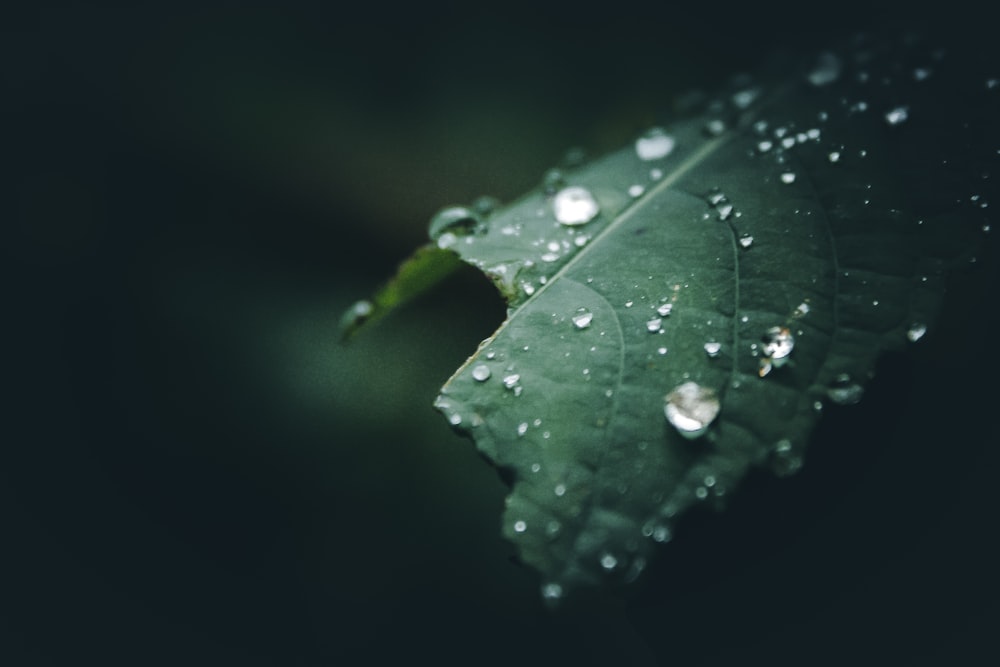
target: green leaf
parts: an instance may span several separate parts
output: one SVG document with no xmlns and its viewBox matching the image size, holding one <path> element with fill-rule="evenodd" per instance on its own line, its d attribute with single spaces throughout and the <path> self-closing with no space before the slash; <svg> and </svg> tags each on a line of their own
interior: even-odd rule
<svg viewBox="0 0 1000 667">
<path fill-rule="evenodd" d="M 857 403 L 881 353 L 919 339 L 930 326 L 944 291 L 947 268 L 971 259 L 994 185 L 987 172 L 997 164 L 997 97 L 981 72 L 914 42 L 890 47 L 860 43 L 839 54 L 825 53 L 804 69 L 737 80 L 693 115 L 643 133 L 635 143 L 584 166 L 548 174 L 538 190 L 503 208 L 473 217 L 444 212 L 431 227 L 435 240 L 490 276 L 509 303 L 508 318 L 443 387 L 435 406 L 512 481 L 502 529 L 522 560 L 542 573 L 542 595 L 553 602 L 580 586 L 635 579 L 650 560 L 657 542 L 670 541 L 677 516 L 696 504 L 722 505 L 752 466 L 770 466 L 779 473 L 794 473 L 824 405 Z"/>
</svg>

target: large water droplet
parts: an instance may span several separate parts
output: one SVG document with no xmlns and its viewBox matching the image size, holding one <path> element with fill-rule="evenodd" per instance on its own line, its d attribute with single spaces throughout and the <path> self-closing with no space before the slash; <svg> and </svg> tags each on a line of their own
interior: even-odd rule
<svg viewBox="0 0 1000 667">
<path fill-rule="evenodd" d="M 676 144 L 675 139 L 661 128 L 655 127 L 649 130 L 642 136 L 637 139 L 635 145 L 635 149 L 637 154 L 640 159 L 646 161 L 658 159 L 665 157 L 673 151 Z"/>
<path fill-rule="evenodd" d="M 553 208 L 556 219 L 559 223 L 569 226 L 583 225 L 591 221 L 600 212 L 600 207 L 590 191 L 585 188 L 577 186 L 571 186 L 558 191 L 553 200 Z"/>
<path fill-rule="evenodd" d="M 716 417 L 720 409 L 720 404 L 715 392 L 694 382 L 687 382 L 678 386 L 666 396 L 664 410 L 666 418 L 677 430 L 682 435 L 689 438 L 695 438 L 701 436 Z"/>
<path fill-rule="evenodd" d="M 479 222 L 474 212 L 468 208 L 460 206 L 451 206 L 443 209 L 436 213 L 430 222 L 429 231 L 430 237 L 442 245 L 442 236 L 447 233 L 453 235 L 444 239 L 445 247 L 454 243 L 456 237 L 468 235 L 475 230 Z"/>
<path fill-rule="evenodd" d="M 593 318 L 593 314 L 586 308 L 580 308 L 572 318 L 573 325 L 577 329 L 585 329 L 591 325 Z"/>
<path fill-rule="evenodd" d="M 474 379 L 479 382 L 483 382 L 487 380 L 491 377 L 491 369 L 485 364 L 479 364 L 472 368 L 471 374 Z"/>
<path fill-rule="evenodd" d="M 795 341 L 793 336 L 788 328 L 784 327 L 772 327 L 766 331 L 762 339 L 764 344 L 763 353 L 774 361 L 782 360 L 790 354 L 794 348 Z"/>
</svg>

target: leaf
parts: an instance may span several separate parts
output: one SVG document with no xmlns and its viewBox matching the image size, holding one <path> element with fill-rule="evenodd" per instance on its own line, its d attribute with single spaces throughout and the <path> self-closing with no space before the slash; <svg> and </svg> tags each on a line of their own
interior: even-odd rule
<svg viewBox="0 0 1000 667">
<path fill-rule="evenodd" d="M 888 47 L 859 43 L 841 53 L 824 53 L 805 70 L 740 79 L 692 116 L 642 134 L 635 143 L 584 166 L 549 174 L 539 189 L 504 208 L 474 216 L 443 213 L 431 227 L 437 243 L 488 274 L 508 301 L 508 318 L 443 387 L 435 405 L 512 482 L 502 527 L 524 561 L 542 573 L 542 596 L 553 602 L 580 586 L 635 579 L 648 563 L 657 542 L 669 541 L 678 515 L 697 504 L 722 505 L 752 466 L 769 465 L 779 473 L 795 472 L 824 403 L 857 403 L 881 353 L 921 338 L 938 309 L 948 268 L 971 258 L 994 185 L 987 174 L 997 163 L 997 93 L 981 72 L 913 41 Z"/>
</svg>

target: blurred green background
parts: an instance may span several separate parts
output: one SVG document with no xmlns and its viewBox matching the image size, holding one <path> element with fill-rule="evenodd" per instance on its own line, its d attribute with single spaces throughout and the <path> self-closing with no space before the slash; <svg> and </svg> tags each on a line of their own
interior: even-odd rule
<svg viewBox="0 0 1000 667">
<path fill-rule="evenodd" d="M 895 24 L 901 6 L 723 5 L 448 5 L 272 6 L 212 2 L 193 9 L 40 4 L 9 15 L 1 29 L 8 183 L 5 251 L 9 394 L 0 468 L 0 663 L 7 665 L 339 665 L 431 660 L 436 664 L 640 664 L 654 655 L 671 664 L 823 664 L 888 659 L 915 664 L 976 657 L 990 646 L 999 616 L 996 539 L 996 354 L 995 246 L 957 283 L 943 324 L 909 353 L 888 358 L 861 406 L 827 410 L 802 474 L 786 480 L 754 475 L 724 514 L 691 516 L 645 578 L 622 598 L 584 595 L 554 615 L 541 607 L 535 574 L 512 563 L 513 549 L 498 536 L 505 487 L 491 468 L 430 408 L 437 389 L 504 317 L 503 305 L 485 280 L 469 270 L 343 347 L 336 326 L 345 307 L 370 293 L 425 236 L 426 222 L 438 208 L 488 194 L 507 202 L 535 184 L 574 145 L 598 155 L 669 115 L 679 93 L 716 85 L 774 52 L 837 42 L 852 29 Z M 974 42 L 987 33 L 956 9 L 946 31 L 935 16 L 904 18 Z"/>
</svg>

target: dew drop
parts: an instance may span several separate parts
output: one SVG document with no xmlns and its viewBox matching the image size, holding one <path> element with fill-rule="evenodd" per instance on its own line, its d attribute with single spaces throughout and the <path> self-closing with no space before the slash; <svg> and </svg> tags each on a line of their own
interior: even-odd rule
<svg viewBox="0 0 1000 667">
<path fill-rule="evenodd" d="M 503 377 L 502 381 L 505 388 L 512 389 L 517 386 L 520 379 L 520 375 L 515 373 L 516 374 L 509 374 Z"/>
<path fill-rule="evenodd" d="M 527 527 L 526 522 L 522 520 L 519 520 L 514 523 L 513 527 L 515 532 L 520 533 L 525 532 Z"/>
<path fill-rule="evenodd" d="M 787 184 L 791 184 L 795 182 L 796 176 L 794 172 L 785 172 L 780 175 L 781 183 Z"/>
<path fill-rule="evenodd" d="M 665 347 L 659 347 L 657 350 L 658 354 L 662 355 L 666 355 L 668 351 L 669 350 Z"/>
<path fill-rule="evenodd" d="M 650 170 L 649 175 L 650 179 L 655 181 L 660 179 L 663 175 L 662 169 L 654 168 Z"/>
<path fill-rule="evenodd" d="M 721 206 L 717 209 L 718 213 L 719 220 L 725 221 L 729 218 L 733 211 L 733 205 L 728 203 Z"/>
<path fill-rule="evenodd" d="M 858 403 L 862 398 L 864 391 L 863 387 L 859 384 L 853 381 L 849 375 L 840 373 L 828 389 L 827 394 L 831 401 L 839 405 L 852 405 Z"/>
<path fill-rule="evenodd" d="M 601 558 L 600 562 L 602 567 L 606 570 L 612 570 L 618 565 L 618 561 L 616 557 L 609 553 L 605 553 Z"/>
<path fill-rule="evenodd" d="M 557 583 L 547 583 L 542 588 L 542 595 L 545 600 L 552 601 L 559 600 L 563 594 L 563 588 Z"/>
<path fill-rule="evenodd" d="M 524 436 L 528 429 L 528 425 L 526 422 L 522 422 L 522 423 L 518 425 L 517 430 L 518 436 Z"/>
<path fill-rule="evenodd" d="M 445 240 L 444 243 L 454 243 L 458 236 L 463 236 L 472 232 L 477 225 L 478 221 L 473 211 L 463 206 L 453 206 L 442 209 L 433 216 L 429 226 L 429 236 L 439 243 L 439 247 L 442 243 L 442 236 L 446 233 L 450 234 L 450 240 Z"/>
<path fill-rule="evenodd" d="M 753 236 L 748 234 L 743 234 L 739 239 L 739 243 L 741 247 L 745 248 L 750 248 L 754 240 Z"/>
<path fill-rule="evenodd" d="M 657 313 L 662 317 L 667 317 L 671 314 L 673 305 L 672 303 L 665 303 L 657 307 Z"/>
<path fill-rule="evenodd" d="M 904 122 L 908 119 L 908 107 L 904 106 L 898 106 L 885 113 L 885 119 L 888 124 L 892 126 L 898 125 Z"/>
<path fill-rule="evenodd" d="M 714 358 L 718 357 L 721 351 L 722 344 L 718 342 L 711 341 L 704 344 L 704 349 L 706 353 L 710 358 Z"/>
<path fill-rule="evenodd" d="M 652 536 L 653 540 L 659 543 L 668 542 L 672 537 L 672 535 L 669 527 L 665 525 L 658 525 L 653 529 Z"/>
<path fill-rule="evenodd" d="M 760 153 L 765 153 L 771 150 L 774 144 L 769 140 L 763 140 L 758 143 L 757 148 Z"/>
<path fill-rule="evenodd" d="M 911 342 L 916 342 L 924 336 L 927 330 L 926 324 L 921 323 L 913 323 L 907 331 L 907 339 Z"/>
<path fill-rule="evenodd" d="M 645 188 L 641 185 L 635 184 L 628 188 L 628 193 L 631 197 L 636 198 L 641 196 L 645 192 Z"/>
<path fill-rule="evenodd" d="M 653 333 L 659 333 L 662 329 L 662 318 L 653 318 L 646 322 L 646 328 L 648 332 Z"/>
<path fill-rule="evenodd" d="M 583 225 L 591 221 L 600 212 L 600 207 L 590 191 L 585 188 L 577 186 L 570 186 L 559 191 L 553 199 L 553 208 L 556 219 L 559 223 L 569 226 Z"/>
<path fill-rule="evenodd" d="M 833 151 L 828 154 L 828 162 L 835 163 L 839 162 L 841 155 L 839 151 Z"/>
<path fill-rule="evenodd" d="M 566 488 L 564 484 L 557 484 L 554 489 L 555 496 L 562 497 L 566 492 Z"/>
<path fill-rule="evenodd" d="M 573 325 L 576 329 L 580 330 L 588 328 L 591 324 L 593 319 L 593 314 L 586 308 L 579 308 L 572 318 Z"/>
<path fill-rule="evenodd" d="M 483 382 L 487 380 L 491 377 L 491 369 L 485 364 L 478 364 L 472 369 L 471 374 L 474 379 L 479 382 Z"/>
<path fill-rule="evenodd" d="M 680 385 L 666 395 L 664 410 L 666 418 L 671 425 L 675 427 L 680 434 L 689 438 L 695 438 L 701 436 L 716 417 L 720 409 L 720 404 L 715 392 L 694 382 L 687 382 Z"/>
<path fill-rule="evenodd" d="M 675 139 L 661 128 L 657 127 L 652 127 L 635 141 L 635 148 L 637 155 L 641 160 L 648 161 L 663 158 L 670 154 L 674 149 L 676 144 Z"/>
<path fill-rule="evenodd" d="M 816 65 L 808 74 L 808 79 L 811 84 L 815 86 L 825 86 L 835 81 L 839 78 L 841 70 L 841 63 L 839 58 L 832 53 L 828 52 L 824 52 L 819 55 Z"/>
<path fill-rule="evenodd" d="M 704 132 L 709 136 L 716 137 L 722 134 L 726 128 L 725 123 L 720 119 L 710 119 L 704 126 Z"/>
</svg>

